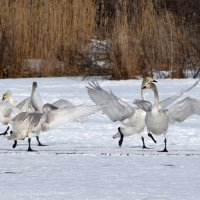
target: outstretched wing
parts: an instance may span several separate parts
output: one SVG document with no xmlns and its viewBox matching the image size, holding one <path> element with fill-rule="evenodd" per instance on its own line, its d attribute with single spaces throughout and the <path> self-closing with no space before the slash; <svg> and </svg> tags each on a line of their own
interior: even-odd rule
<svg viewBox="0 0 200 200">
<path fill-rule="evenodd" d="M 65 108 L 72 107 L 75 105 L 73 104 L 69 101 L 64 99 L 61 99 L 57 101 L 52 104 L 54 106 L 58 108 Z"/>
<path fill-rule="evenodd" d="M 22 112 L 26 112 L 27 111 L 31 112 L 35 111 L 35 110 L 32 105 L 31 102 L 31 98 L 29 98 L 31 97 L 27 98 L 21 102 L 19 103 L 18 103 L 16 107 L 20 109 Z"/>
<path fill-rule="evenodd" d="M 146 112 L 151 111 L 152 107 L 152 103 L 148 101 L 136 99 L 132 102 L 136 105 L 138 106 L 136 107 L 138 107 Z"/>
<path fill-rule="evenodd" d="M 68 122 L 77 121 L 77 120 L 92 114 L 100 110 L 100 107 L 95 105 L 81 105 L 70 108 L 60 109 L 50 111 L 44 114 L 45 116 L 45 120 L 43 124 L 42 125 L 42 130 L 45 131 L 58 126 L 61 125 L 62 125 Z"/>
<path fill-rule="evenodd" d="M 113 122 L 117 121 L 121 121 L 125 119 L 130 117 L 135 111 L 135 109 L 127 103 L 123 101 L 117 97 L 110 91 L 110 93 L 101 88 L 98 83 L 97 83 L 91 82 L 93 83 L 89 83 L 89 86 L 87 86 L 88 93 L 92 101 L 97 105 L 102 106 L 102 110 L 106 116 L 107 115 Z"/>
<path fill-rule="evenodd" d="M 69 101 L 64 99 L 61 99 L 57 101 L 52 104 L 51 105 L 59 109 L 60 109 L 69 108 L 67 109 L 72 108 L 77 106 L 75 105 Z M 87 117 L 83 117 L 78 119 L 75 121 L 82 123 L 86 122 L 88 120 Z M 43 108 L 44 110 L 44 106 L 45 106 L 44 104 Z"/>
<path fill-rule="evenodd" d="M 199 83 L 200 79 L 198 80 L 190 87 L 186 89 L 181 91 L 174 95 L 163 100 L 159 103 L 162 109 L 166 109 L 169 105 L 175 101 L 181 96 L 185 93 L 191 90 L 192 89 Z"/>
<path fill-rule="evenodd" d="M 200 100 L 188 97 L 182 100 L 183 101 L 178 102 L 172 106 L 167 110 L 167 114 L 169 117 L 170 123 L 181 122 L 182 122 L 189 117 L 194 114 L 199 115 L 200 115 Z"/>
</svg>

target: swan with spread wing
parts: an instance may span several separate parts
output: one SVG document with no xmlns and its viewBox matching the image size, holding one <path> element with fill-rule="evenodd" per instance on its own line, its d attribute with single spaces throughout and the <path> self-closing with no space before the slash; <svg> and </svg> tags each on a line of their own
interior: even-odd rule
<svg viewBox="0 0 200 200">
<path fill-rule="evenodd" d="M 42 131 L 46 131 L 50 129 L 52 129 L 69 122 L 77 121 L 77 120 L 87 116 L 93 114 L 99 110 L 100 109 L 98 106 L 94 105 L 81 105 L 68 108 L 58 109 L 50 104 L 45 104 L 43 108 L 43 112 L 32 112 L 34 113 L 23 112 L 19 114 L 14 118 L 12 120 L 12 130 L 10 136 L 8 136 L 8 139 L 17 141 L 18 140 L 22 140 L 26 138 L 28 138 L 29 148 L 28 146 L 28 151 L 32 151 L 31 146 L 31 137 L 35 135 L 36 134 L 37 135 Z M 46 108 L 50 107 L 50 109 Z"/>
<path fill-rule="evenodd" d="M 166 136 L 169 124 L 171 123 L 178 122 L 182 122 L 192 115 L 194 114 L 199 115 L 200 115 L 200 100 L 194 98 L 188 97 L 178 102 L 171 106 L 167 109 L 165 109 L 160 106 L 159 99 L 158 91 L 156 85 L 153 83 L 146 83 L 143 89 L 150 89 L 153 91 L 154 95 L 154 102 L 151 106 L 151 103 L 146 101 L 142 100 L 141 101 L 137 100 L 136 105 L 142 109 L 147 113 L 145 119 L 145 124 L 147 127 L 148 132 L 150 132 L 156 135 L 160 135 L 163 134 L 164 136 L 164 140 L 165 146 L 162 152 L 168 152 L 167 147 L 167 138 Z"/>
<path fill-rule="evenodd" d="M 102 110 L 105 115 L 113 122 L 119 121 L 123 124 L 119 127 L 118 128 L 118 132 L 114 135 L 113 136 L 114 139 L 119 137 L 120 138 L 119 142 L 119 146 L 121 146 L 123 142 L 123 137 L 128 136 L 135 134 L 140 134 L 141 136 L 142 141 L 143 145 L 143 148 L 146 148 L 143 135 L 142 134 L 144 130 L 145 126 L 145 119 L 146 113 L 143 109 L 135 107 L 127 103 L 116 96 L 111 92 L 113 91 L 108 92 L 101 88 L 98 83 L 89 83 L 89 86 L 87 86 L 88 93 L 92 101 L 97 105 L 102 106 Z M 190 90 L 198 84 L 199 80 L 192 85 L 192 86 L 185 90 L 183 90 L 172 96 L 160 102 L 159 103 L 160 106 L 165 109 L 166 108 L 173 102 L 176 100 L 186 92 Z M 149 77 L 147 77 L 143 79 L 141 87 L 141 96 L 144 101 L 144 90 L 142 89 L 147 83 L 156 82 L 153 78 Z M 148 136 L 152 138 L 152 139 L 156 144 L 156 142 L 151 133 L 149 132 L 148 131 Z"/>
</svg>

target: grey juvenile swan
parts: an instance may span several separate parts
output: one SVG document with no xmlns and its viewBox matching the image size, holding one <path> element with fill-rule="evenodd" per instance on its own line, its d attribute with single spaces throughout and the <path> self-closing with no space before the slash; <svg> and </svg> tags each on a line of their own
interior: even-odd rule
<svg viewBox="0 0 200 200">
<path fill-rule="evenodd" d="M 119 144 L 119 146 L 121 146 L 123 141 L 123 137 L 125 136 L 129 136 L 135 134 L 141 134 L 142 144 L 143 142 L 143 148 L 146 148 L 144 141 L 144 138 L 142 134 L 145 127 L 145 120 L 146 112 L 140 108 L 134 107 L 125 102 L 113 94 L 112 91 L 108 92 L 101 88 L 98 83 L 89 83 L 89 86 L 87 87 L 88 93 L 91 99 L 96 105 L 103 106 L 102 109 L 103 113 L 112 121 L 114 122 L 119 121 L 122 123 L 122 126 L 118 127 L 118 131 L 114 136 L 113 134 L 113 138 L 117 138 L 120 137 Z M 186 92 L 190 90 L 198 84 L 199 80 L 192 85 L 192 86 L 185 90 L 183 90 L 175 95 L 163 100 L 159 103 L 162 108 L 166 108 L 173 102 Z M 149 77 L 147 77 L 143 79 L 141 87 L 141 95 L 143 100 L 144 98 L 144 94 L 142 89 L 145 85 L 147 83 L 152 82 L 156 82 L 153 78 Z M 149 131 L 148 136 L 151 137 L 154 142 L 156 142 L 151 133 Z"/>
<path fill-rule="evenodd" d="M 54 107 L 52 107 L 49 111 L 48 107 L 51 107 L 52 105 L 45 104 L 43 108 L 43 112 L 42 113 L 38 112 L 28 113 L 30 112 L 23 112 L 19 114 L 14 118 L 12 120 L 12 130 L 10 136 L 6 137 L 10 140 L 22 140 L 26 138 L 28 138 L 29 148 L 28 146 L 28 151 L 32 151 L 31 146 L 31 137 L 35 135 L 36 134 L 37 135 L 42 131 L 46 131 L 50 129 L 58 127 L 60 125 L 64 124 L 68 122 L 77 121 L 77 119 L 93 114 L 99 110 L 100 109 L 98 106 L 94 105 L 83 105 L 75 106 L 71 108 L 58 109 Z"/>
<path fill-rule="evenodd" d="M 165 139 L 164 140 L 165 146 L 162 152 L 168 152 L 167 147 L 167 140 L 166 136 L 169 124 L 170 123 L 178 122 L 182 122 L 190 116 L 194 114 L 200 115 L 200 100 L 195 99 L 193 98 L 187 97 L 181 101 L 171 106 L 168 110 L 164 109 L 160 106 L 159 99 L 158 91 L 155 84 L 153 83 L 146 83 L 143 89 L 152 89 L 154 93 L 154 102 L 152 106 L 151 103 L 141 100 L 141 102 L 138 101 L 137 104 L 140 108 L 144 109 L 147 113 L 145 119 L 145 123 L 147 127 L 148 132 L 150 132 L 156 135 L 160 135 L 163 134 Z"/>
</svg>

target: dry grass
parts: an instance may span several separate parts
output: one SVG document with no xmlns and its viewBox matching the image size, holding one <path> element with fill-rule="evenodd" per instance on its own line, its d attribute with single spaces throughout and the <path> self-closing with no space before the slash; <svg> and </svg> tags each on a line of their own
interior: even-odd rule
<svg viewBox="0 0 200 200">
<path fill-rule="evenodd" d="M 113 0 L 110 1 L 102 0 L 14 0 L 5 0 L 0 2 L 0 61 L 1 77 L 47 76 L 76 75 L 92 74 L 94 72 L 88 71 L 91 60 L 88 61 L 90 50 L 90 40 L 95 37 L 101 40 L 109 40 L 109 48 L 107 49 L 105 62 L 112 67 L 112 71 L 108 70 L 107 73 L 115 79 L 124 79 L 131 78 L 141 75 L 151 74 L 155 70 L 172 70 L 172 76 L 183 77 L 183 70 L 187 68 L 196 66 L 195 63 L 199 63 L 200 48 L 198 48 L 199 36 L 195 31 L 192 34 L 185 20 L 184 16 L 178 16 L 164 6 L 158 8 L 154 0 L 127 0 L 123 1 Z M 65 64 L 62 67 L 56 64 L 56 66 L 44 64 L 39 72 L 31 71 L 26 75 L 20 65 L 27 59 L 37 59 L 50 60 L 57 63 L 60 61 Z"/>
</svg>

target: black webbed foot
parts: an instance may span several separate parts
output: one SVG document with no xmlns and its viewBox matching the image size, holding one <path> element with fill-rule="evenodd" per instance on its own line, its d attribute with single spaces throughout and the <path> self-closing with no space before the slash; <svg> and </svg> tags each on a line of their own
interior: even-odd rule
<svg viewBox="0 0 200 200">
<path fill-rule="evenodd" d="M 163 151 L 157 151 L 160 152 L 168 152 L 168 150 L 166 149 L 161 150 Z"/>
<path fill-rule="evenodd" d="M 36 136 L 37 142 L 38 142 L 38 146 L 48 146 L 46 145 L 41 143 L 39 139 L 39 136 Z"/>
<path fill-rule="evenodd" d="M 150 148 L 146 147 L 144 140 L 144 137 L 141 137 L 143 145 L 142 149 L 148 149 Z"/>
<path fill-rule="evenodd" d="M 28 142 L 29 146 L 27 151 L 32 152 L 35 150 L 32 150 L 31 145 L 31 138 L 28 138 Z"/>
<path fill-rule="evenodd" d="M 167 147 L 167 139 L 166 138 L 164 139 L 165 147 L 162 151 L 158 151 L 161 152 L 168 152 Z"/>
<path fill-rule="evenodd" d="M 33 149 L 29 147 L 27 151 L 30 152 L 35 152 L 35 150 L 33 150 Z"/>
<path fill-rule="evenodd" d="M 14 149 L 17 145 L 17 140 L 15 140 L 13 146 Z"/>
<path fill-rule="evenodd" d="M 49 146 L 41 143 L 38 143 L 38 146 Z"/>
</svg>

